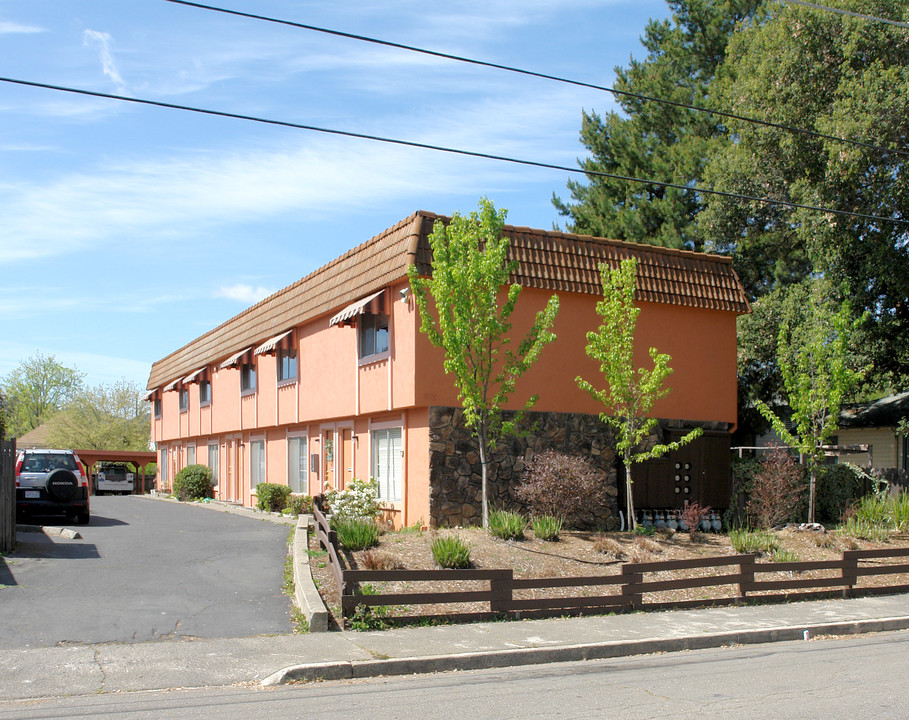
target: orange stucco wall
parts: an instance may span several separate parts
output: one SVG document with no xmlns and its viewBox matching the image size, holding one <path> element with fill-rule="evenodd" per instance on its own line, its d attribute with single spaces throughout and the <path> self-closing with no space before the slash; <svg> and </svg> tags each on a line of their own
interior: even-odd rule
<svg viewBox="0 0 909 720">
<path fill-rule="evenodd" d="M 194 443 L 197 463 L 208 464 L 208 443 L 218 444 L 217 498 L 254 504 L 254 470 L 251 466 L 251 443 L 260 439 L 265 445 L 265 481 L 288 484 L 288 437 L 305 433 L 303 491 L 314 495 L 328 485 L 341 486 L 348 477 L 369 478 L 372 474 L 372 431 L 377 427 L 402 427 L 402 499 L 390 505 L 390 516 L 397 525 L 429 521 L 429 407 L 459 405 L 452 378 L 442 371 L 442 355 L 419 330 L 419 316 L 412 297 L 402 299 L 400 290 L 408 286 L 404 280 L 387 290 L 391 341 L 388 355 L 358 360 L 356 327 L 330 326 L 326 315 L 296 330 L 298 380 L 277 384 L 276 355 L 256 355 L 257 391 L 240 398 L 240 370 L 211 365 L 212 403 L 200 408 L 197 383 L 189 383 L 190 400 L 188 412 L 178 411 L 179 389 L 161 393 L 162 414 L 152 420 L 152 439 L 169 452 L 168 485 L 187 460 L 186 446 Z M 638 323 L 636 361 L 649 367 L 648 348 L 652 345 L 672 356 L 671 394 L 659 403 L 654 413 L 661 418 L 736 423 L 736 346 L 734 313 L 643 303 Z M 597 414 L 603 409 L 576 387 L 578 373 L 596 384 L 600 378 L 597 366 L 585 355 L 586 333 L 600 323 L 594 307 L 599 297 L 564 293 L 560 297 L 561 308 L 554 328 L 558 340 L 545 348 L 537 364 L 520 381 L 510 407 L 520 408 L 531 393 L 539 394 L 536 410 Z M 513 319 L 516 344 L 551 293 L 524 288 Z M 333 470 L 326 478 L 327 446 L 339 454 L 347 437 L 348 457 L 337 455 Z"/>
<path fill-rule="evenodd" d="M 652 367 L 648 352 L 651 346 L 671 356 L 670 366 L 674 371 L 666 383 L 672 392 L 657 404 L 653 413 L 661 418 L 735 423 L 737 418 L 735 313 L 642 303 L 636 331 L 635 361 L 638 366 Z M 599 297 L 565 293 L 560 295 L 560 310 L 553 329 L 558 338 L 543 350 L 539 359 L 518 383 L 508 408 L 519 409 L 533 393 L 539 395 L 535 410 L 596 414 L 604 409 L 578 388 L 575 378 L 579 375 L 598 386 L 604 386 L 598 365 L 586 355 L 586 333 L 599 327 L 599 317 L 594 309 Z M 421 334 L 417 339 L 417 367 L 414 381 L 417 405 L 458 405 L 452 376 L 446 376 L 442 367 L 442 353 Z M 551 293 L 524 288 L 513 317 L 513 344 L 517 345 L 549 298 Z"/>
</svg>

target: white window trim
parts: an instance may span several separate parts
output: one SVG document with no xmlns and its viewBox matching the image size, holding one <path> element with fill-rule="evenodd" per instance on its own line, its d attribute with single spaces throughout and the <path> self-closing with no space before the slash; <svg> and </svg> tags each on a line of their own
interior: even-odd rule
<svg viewBox="0 0 909 720">
<path fill-rule="evenodd" d="M 286 431 L 286 446 L 288 449 L 287 455 L 288 485 L 290 485 L 290 464 L 289 441 L 292 439 L 301 439 L 303 461 L 303 477 L 301 477 L 301 485 L 305 485 L 305 490 L 301 494 L 309 494 L 310 470 L 310 448 L 309 435 L 306 430 Z"/>
</svg>

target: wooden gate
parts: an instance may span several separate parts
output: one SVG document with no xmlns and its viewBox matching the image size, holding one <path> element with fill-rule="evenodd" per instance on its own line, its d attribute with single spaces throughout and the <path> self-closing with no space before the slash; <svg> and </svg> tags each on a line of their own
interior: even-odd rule
<svg viewBox="0 0 909 720">
<path fill-rule="evenodd" d="M 15 544 L 16 533 L 15 512 L 15 472 L 16 444 L 15 440 L 6 440 L 0 439 L 0 552 L 10 552 Z"/>
</svg>

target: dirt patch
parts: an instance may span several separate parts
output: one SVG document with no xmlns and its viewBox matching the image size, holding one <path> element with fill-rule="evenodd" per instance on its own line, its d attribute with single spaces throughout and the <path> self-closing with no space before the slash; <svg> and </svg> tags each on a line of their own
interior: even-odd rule
<svg viewBox="0 0 909 720">
<path fill-rule="evenodd" d="M 348 567 L 356 569 L 394 569 L 423 570 L 438 569 L 431 552 L 432 539 L 439 534 L 455 534 L 471 547 L 472 568 L 481 569 L 512 569 L 515 578 L 590 578 L 620 575 L 624 564 L 738 555 L 726 534 L 698 534 L 693 541 L 687 533 L 667 532 L 646 537 L 623 533 L 564 532 L 556 543 L 535 539 L 530 531 L 525 540 L 505 542 L 476 527 L 452 530 L 415 532 L 410 530 L 383 533 L 379 546 L 371 550 L 344 554 Z M 841 559 L 844 550 L 855 550 L 909 547 L 909 537 L 893 537 L 889 543 L 872 542 L 825 532 L 786 529 L 772 533 L 780 545 L 775 554 L 756 558 L 758 563 L 769 568 L 775 563 Z M 706 601 L 738 595 L 738 585 L 722 583 L 708 587 L 674 589 L 645 594 L 644 600 L 649 603 Z M 340 619 L 340 594 L 326 557 L 312 537 L 310 547 L 312 573 L 325 603 L 336 619 Z M 480 581 L 436 582 L 382 582 L 366 590 L 380 593 L 443 592 L 488 589 L 489 583 Z M 447 613 L 481 613 L 489 610 L 488 602 L 445 605 L 431 604 L 392 607 L 388 611 L 391 616 L 431 615 Z M 605 595 L 616 592 L 615 588 L 580 583 L 576 586 L 515 591 L 515 599 Z M 715 568 L 703 568 L 647 573 L 646 581 L 667 581 L 699 576 L 715 576 L 738 573 L 738 565 Z M 759 573 L 760 580 L 827 577 L 840 577 L 840 570 L 813 570 L 801 572 L 788 571 Z M 908 574 L 860 578 L 858 586 L 909 584 Z M 905 558 L 875 560 L 879 563 L 902 564 Z"/>
</svg>

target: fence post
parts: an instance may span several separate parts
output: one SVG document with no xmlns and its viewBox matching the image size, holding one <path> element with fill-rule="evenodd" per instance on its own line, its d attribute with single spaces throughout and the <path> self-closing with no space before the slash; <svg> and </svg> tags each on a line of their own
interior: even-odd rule
<svg viewBox="0 0 909 720">
<path fill-rule="evenodd" d="M 635 563 L 626 563 L 622 565 L 621 574 L 623 578 L 623 582 L 621 588 L 621 595 L 625 600 L 624 604 L 631 610 L 640 609 L 643 605 L 643 593 L 640 586 L 643 584 L 643 573 L 636 570 Z"/>
<path fill-rule="evenodd" d="M 843 558 L 844 566 L 842 572 L 842 578 L 845 586 L 843 590 L 844 597 L 850 597 L 854 588 L 858 581 L 858 576 L 857 572 L 859 551 L 848 551 L 843 551 Z"/>
<path fill-rule="evenodd" d="M 490 611 L 494 613 L 507 612 L 510 608 L 513 597 L 513 569 L 509 568 L 501 571 L 494 577 L 490 579 L 490 589 L 492 597 L 490 599 Z"/>
<path fill-rule="evenodd" d="M 749 590 L 752 590 L 755 582 L 755 564 L 756 558 L 752 553 L 742 559 L 739 566 L 741 578 L 739 583 L 740 597 L 745 598 Z"/>
<path fill-rule="evenodd" d="M 15 479 L 16 439 L 5 441 L 0 433 L 0 552 L 9 552 L 14 549 L 16 538 Z"/>
</svg>

